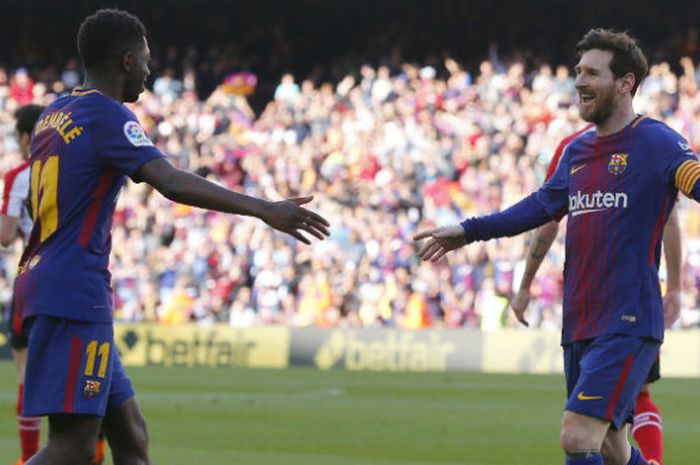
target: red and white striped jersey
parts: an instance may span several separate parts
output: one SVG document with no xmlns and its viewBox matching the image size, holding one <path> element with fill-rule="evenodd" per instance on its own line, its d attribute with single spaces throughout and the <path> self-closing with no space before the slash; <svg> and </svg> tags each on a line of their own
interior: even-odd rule
<svg viewBox="0 0 700 465">
<path fill-rule="evenodd" d="M 20 221 L 18 224 L 20 235 L 26 244 L 33 225 L 28 199 L 30 179 L 29 176 L 29 161 L 25 162 L 13 169 L 7 172 L 4 177 L 4 187 L 2 201 L 2 205 L 0 211 L 0 215 L 16 218 Z"/>
</svg>

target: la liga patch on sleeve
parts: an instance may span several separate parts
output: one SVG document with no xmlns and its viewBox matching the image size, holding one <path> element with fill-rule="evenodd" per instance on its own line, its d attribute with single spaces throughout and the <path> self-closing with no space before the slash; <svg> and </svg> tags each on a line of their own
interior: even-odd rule
<svg viewBox="0 0 700 465">
<path fill-rule="evenodd" d="M 141 146 L 153 146 L 153 144 L 146 134 L 144 129 L 137 122 L 133 121 L 127 121 L 124 126 L 123 130 L 126 137 L 131 144 L 138 147 Z"/>
</svg>

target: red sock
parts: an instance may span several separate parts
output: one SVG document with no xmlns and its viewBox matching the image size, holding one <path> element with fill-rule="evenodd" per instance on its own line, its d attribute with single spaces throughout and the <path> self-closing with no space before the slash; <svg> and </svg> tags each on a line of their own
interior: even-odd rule
<svg viewBox="0 0 700 465">
<path fill-rule="evenodd" d="M 643 455 L 650 464 L 655 464 L 662 465 L 663 447 L 662 420 L 659 409 L 652 400 L 648 392 L 641 392 L 637 398 L 633 425 L 632 429 L 633 435 L 641 450 Z"/>
<path fill-rule="evenodd" d="M 41 422 L 41 418 L 24 417 L 21 415 L 23 400 L 23 384 L 19 385 L 17 404 L 17 419 L 22 457 L 22 461 L 27 461 L 39 450 L 39 442 Z"/>
</svg>

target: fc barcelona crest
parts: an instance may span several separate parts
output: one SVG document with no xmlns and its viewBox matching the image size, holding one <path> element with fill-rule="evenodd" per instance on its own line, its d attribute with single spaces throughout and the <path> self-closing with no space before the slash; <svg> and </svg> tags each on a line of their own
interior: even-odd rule
<svg viewBox="0 0 700 465">
<path fill-rule="evenodd" d="M 624 173 L 627 167 L 627 162 L 628 154 L 624 153 L 616 153 L 611 155 L 610 160 L 608 166 L 608 170 L 611 174 L 615 174 L 615 175 Z"/>
<path fill-rule="evenodd" d="M 86 380 L 83 392 L 85 398 L 89 400 L 95 398 L 100 393 L 101 385 L 101 381 L 90 380 Z"/>
</svg>

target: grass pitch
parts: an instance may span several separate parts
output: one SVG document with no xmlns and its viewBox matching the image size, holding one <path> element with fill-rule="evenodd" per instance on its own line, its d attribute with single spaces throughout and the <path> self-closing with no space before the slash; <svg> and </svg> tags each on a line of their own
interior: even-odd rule
<svg viewBox="0 0 700 465">
<path fill-rule="evenodd" d="M 387 373 L 332 371 L 324 372 L 311 369 L 261 370 L 238 369 L 128 368 L 150 429 L 152 463 L 162 465 L 322 465 L 415 465 L 419 464 L 512 465 L 562 464 L 563 460 L 558 443 L 558 427 L 564 399 L 564 381 L 562 376 L 494 375 L 467 373 Z M 700 380 L 663 379 L 654 388 L 654 395 L 664 415 L 666 439 L 666 463 L 674 465 L 690 465 L 697 462 L 697 442 L 700 437 L 700 406 L 697 401 Z M 14 411 L 16 389 L 14 367 L 7 361 L 0 364 L 0 465 L 10 465 L 18 456 Z"/>
</svg>

